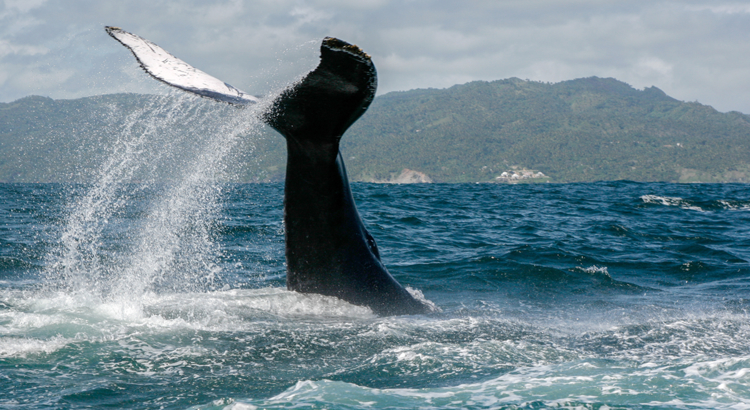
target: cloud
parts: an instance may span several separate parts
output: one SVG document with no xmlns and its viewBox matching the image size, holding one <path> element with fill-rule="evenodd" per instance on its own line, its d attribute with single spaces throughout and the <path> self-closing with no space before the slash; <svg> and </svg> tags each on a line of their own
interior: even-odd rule
<svg viewBox="0 0 750 410">
<path fill-rule="evenodd" d="M 29 11 L 42 6 L 47 0 L 3 0 L 4 10 L 25 13 Z"/>
<path fill-rule="evenodd" d="M 56 69 L 46 69 L 39 67 L 35 67 L 35 68 L 18 73 L 14 77 L 17 87 L 24 89 L 29 89 L 33 88 L 40 89 L 44 89 L 62 84 L 75 75 L 76 70 L 70 68 Z"/>
<path fill-rule="evenodd" d="M 379 72 L 380 92 L 430 87 L 447 87 L 456 83 L 517 77 L 552 82 L 588 76 L 615 77 L 639 88 L 655 85 L 678 99 L 703 102 L 724 110 L 738 110 L 750 113 L 750 80 L 743 74 L 750 63 L 750 5 L 734 2 L 710 1 L 634 0 L 626 2 L 610 0 L 525 0 L 456 2 L 447 0 L 306 0 L 189 0 L 178 2 L 159 0 L 120 0 L 116 2 L 46 0 L 6 0 L 0 12 L 0 79 L 0 101 L 8 101 L 34 92 L 64 99 L 102 92 L 160 90 L 158 84 L 149 86 L 126 50 L 105 35 L 102 25 L 117 25 L 154 41 L 182 59 L 248 92 L 262 94 L 299 76 L 317 64 L 317 48 L 322 37 L 332 35 L 357 44 L 372 55 Z M 50 67 L 49 75 L 35 87 L 21 80 L 21 74 L 43 66 Z"/>
<path fill-rule="evenodd" d="M 0 58 L 2 58 L 13 54 L 18 55 L 25 55 L 29 56 L 46 54 L 49 50 L 48 48 L 44 47 L 29 45 L 23 45 L 13 44 L 6 40 L 0 39 Z"/>
<path fill-rule="evenodd" d="M 713 13 L 720 14 L 750 14 L 750 5 L 746 4 L 737 3 L 733 4 L 704 5 L 696 6 L 688 6 L 687 9 L 693 11 L 709 11 Z"/>
</svg>

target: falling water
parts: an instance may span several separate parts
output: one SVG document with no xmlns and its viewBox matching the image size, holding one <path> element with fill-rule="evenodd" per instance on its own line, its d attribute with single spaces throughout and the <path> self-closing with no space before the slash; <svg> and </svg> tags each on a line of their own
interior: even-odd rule
<svg viewBox="0 0 750 410">
<path fill-rule="evenodd" d="M 257 137 L 261 126 L 257 115 L 264 105 L 240 109 L 177 93 L 152 98 L 145 106 L 125 116 L 112 112 L 108 121 L 107 132 L 115 141 L 110 155 L 102 164 L 90 185 L 80 186 L 70 202 L 61 229 L 59 245 L 51 254 L 45 275 L 50 288 L 83 300 L 90 298 L 139 304 L 139 299 L 150 292 L 209 290 L 221 273 L 216 263 L 220 253 L 214 239 L 216 219 L 221 207 L 220 199 L 226 186 L 223 182 L 231 177 L 231 152 L 242 139 Z"/>
</svg>

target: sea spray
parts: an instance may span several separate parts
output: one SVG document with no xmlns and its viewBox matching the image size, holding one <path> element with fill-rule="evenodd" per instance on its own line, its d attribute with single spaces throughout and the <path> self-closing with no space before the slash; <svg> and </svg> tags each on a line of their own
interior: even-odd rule
<svg viewBox="0 0 750 410">
<path fill-rule="evenodd" d="M 168 185 L 158 200 L 151 203 L 146 219 L 139 232 L 135 251 L 130 254 L 129 264 L 120 277 L 118 293 L 124 292 L 141 294 L 152 286 L 173 291 L 195 291 L 210 289 L 220 270 L 213 259 L 221 253 L 214 240 L 216 230 L 215 219 L 221 208 L 220 198 L 225 185 L 220 183 L 226 180 L 227 168 L 224 160 L 238 141 L 241 134 L 248 131 L 248 126 L 259 126 L 253 111 L 247 110 L 220 123 L 210 122 L 211 130 L 216 137 L 207 139 L 199 152 L 184 168 L 184 178 Z M 191 133 L 207 132 L 202 129 L 195 129 Z"/>
<path fill-rule="evenodd" d="M 48 288 L 57 289 L 81 299 L 120 300 L 138 303 L 138 298 L 149 292 L 207 290 L 221 272 L 214 260 L 221 254 L 215 242 L 215 225 L 225 181 L 232 178 L 227 162 L 228 155 L 241 139 L 255 136 L 260 124 L 256 116 L 263 105 L 242 110 L 178 93 L 151 98 L 146 105 L 123 117 L 114 112 L 107 119 L 106 133 L 115 140 L 112 150 L 95 175 L 92 184 L 78 187 L 79 192 L 69 204 L 62 224 L 58 248 L 48 256 L 50 260 L 45 275 Z"/>
</svg>

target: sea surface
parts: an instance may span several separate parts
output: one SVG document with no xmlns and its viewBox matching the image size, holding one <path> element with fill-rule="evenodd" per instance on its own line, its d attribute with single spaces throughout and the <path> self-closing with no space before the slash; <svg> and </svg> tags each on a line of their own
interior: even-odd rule
<svg viewBox="0 0 750 410">
<path fill-rule="evenodd" d="M 750 409 L 750 186 L 741 184 L 691 184 L 615 182 L 521 185 L 477 184 L 383 185 L 356 183 L 351 186 L 360 211 L 391 273 L 413 292 L 435 304 L 441 311 L 426 315 L 382 317 L 334 298 L 290 292 L 285 289 L 283 184 L 236 184 L 224 182 L 234 161 L 252 158 L 253 152 L 233 157 L 247 124 L 235 128 L 187 121 L 201 116 L 178 107 L 154 119 L 145 113 L 118 128 L 119 145 L 105 158 L 90 184 L 0 184 L 0 409 L 272 409 L 276 408 L 323 409 Z M 174 121 L 206 131 L 186 137 L 167 133 Z M 168 184 L 154 177 L 159 169 L 174 171 Z"/>
<path fill-rule="evenodd" d="M 103 221 L 77 221 L 70 213 L 88 199 L 86 186 L 0 184 L 0 408 L 323 408 L 346 409 L 385 408 L 750 408 L 750 188 L 745 185 L 606 182 L 587 184 L 504 185 L 484 184 L 377 185 L 353 184 L 354 194 L 367 225 L 378 242 L 386 265 L 397 279 L 437 305 L 443 312 L 420 316 L 377 317 L 368 310 L 331 298 L 285 291 L 281 184 L 222 185 L 211 216 L 175 227 L 156 217 L 167 189 L 132 188 L 131 197 Z"/>
</svg>

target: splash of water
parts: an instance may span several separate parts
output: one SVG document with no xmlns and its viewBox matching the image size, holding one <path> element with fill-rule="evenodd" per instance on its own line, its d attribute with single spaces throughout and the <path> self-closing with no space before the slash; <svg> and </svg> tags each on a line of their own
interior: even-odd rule
<svg viewBox="0 0 750 410">
<path fill-rule="evenodd" d="M 45 275 L 51 288 L 82 299 L 93 298 L 100 301 L 125 301 L 136 304 L 146 293 L 165 291 L 193 291 L 210 289 L 221 273 L 216 260 L 221 254 L 215 240 L 216 220 L 221 208 L 221 196 L 227 185 L 220 183 L 231 178 L 230 152 L 245 138 L 257 136 L 260 128 L 259 114 L 265 110 L 272 96 L 256 106 L 241 110 L 178 93 L 154 97 L 144 106 L 124 116 L 114 109 L 107 120 L 106 132 L 114 139 L 109 157 L 103 162 L 90 185 L 79 187 L 68 207 L 62 226 L 58 248 L 49 255 L 50 260 Z"/>
</svg>

